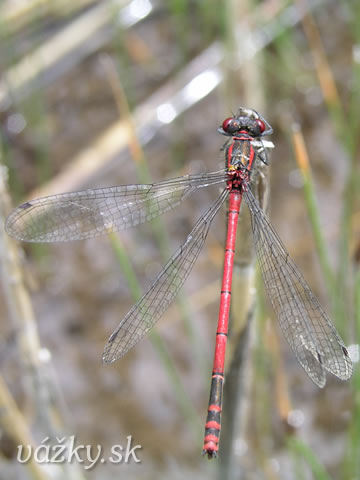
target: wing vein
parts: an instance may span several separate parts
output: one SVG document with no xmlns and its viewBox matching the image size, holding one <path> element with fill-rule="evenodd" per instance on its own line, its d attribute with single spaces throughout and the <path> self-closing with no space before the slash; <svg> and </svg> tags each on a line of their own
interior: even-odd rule
<svg viewBox="0 0 360 480">
<path fill-rule="evenodd" d="M 81 240 L 125 229 L 152 219 L 176 207 L 189 195 L 198 189 L 224 182 L 226 178 L 225 170 L 217 172 L 181 177 L 151 185 L 128 185 L 96 189 L 60 194 L 29 201 L 17 207 L 8 217 L 6 223 L 6 229 L 10 235 L 19 240 L 31 242 L 47 242 Z"/>
<path fill-rule="evenodd" d="M 125 355 L 155 324 L 173 300 L 189 274 L 202 248 L 208 233 L 210 225 L 213 219 L 228 195 L 229 190 L 225 189 L 204 215 L 200 218 L 183 244 L 177 249 L 148 290 L 131 309 L 111 335 L 104 349 L 103 358 L 103 363 L 111 363 Z"/>
<path fill-rule="evenodd" d="M 324 369 L 344 380 L 350 378 L 352 371 L 352 364 L 343 341 L 288 253 L 277 233 L 273 228 L 248 187 L 244 193 L 244 197 L 251 213 L 252 225 L 255 247 L 268 295 L 279 320 L 280 326 L 298 360 L 310 377 L 318 386 L 323 387 L 326 381 Z"/>
</svg>

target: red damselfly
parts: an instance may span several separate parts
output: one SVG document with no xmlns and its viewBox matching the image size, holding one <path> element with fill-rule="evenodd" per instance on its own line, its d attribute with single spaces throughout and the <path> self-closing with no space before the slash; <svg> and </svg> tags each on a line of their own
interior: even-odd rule
<svg viewBox="0 0 360 480">
<path fill-rule="evenodd" d="M 316 385 L 323 387 L 326 381 L 325 371 L 330 372 L 342 380 L 350 378 L 352 371 L 352 363 L 344 343 L 292 260 L 282 242 L 259 205 L 250 188 L 250 177 L 257 162 L 268 164 L 266 143 L 262 138 L 272 133 L 272 128 L 262 116 L 253 109 L 240 108 L 236 114 L 224 121 L 218 132 L 229 137 L 225 147 L 225 168 L 219 171 L 197 175 L 190 175 L 149 185 L 129 185 L 87 190 L 78 192 L 58 194 L 26 202 L 11 212 L 6 222 L 6 230 L 15 239 L 30 242 L 50 242 L 86 239 L 134 226 L 156 217 L 174 208 L 196 190 L 212 185 L 224 183 L 225 187 L 220 195 L 199 220 L 183 244 L 172 256 L 149 289 L 131 309 L 109 338 L 102 357 L 104 363 L 112 363 L 126 354 L 152 327 L 169 306 L 189 274 L 203 246 L 212 221 L 225 200 L 229 199 L 228 222 L 223 275 L 212 378 L 203 452 L 210 458 L 217 455 L 220 433 L 225 354 L 230 306 L 232 274 L 237 225 L 241 203 L 243 197 L 251 213 L 253 239 L 265 286 L 283 332 L 299 362 Z"/>
</svg>

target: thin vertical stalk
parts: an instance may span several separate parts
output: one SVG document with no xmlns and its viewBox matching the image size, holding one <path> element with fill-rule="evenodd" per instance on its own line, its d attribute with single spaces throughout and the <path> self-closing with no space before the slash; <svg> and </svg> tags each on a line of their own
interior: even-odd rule
<svg viewBox="0 0 360 480">
<path fill-rule="evenodd" d="M 360 372 L 358 368 L 355 368 L 352 379 L 353 391 L 353 403 L 351 421 L 348 431 L 347 445 L 343 470 L 344 472 L 344 478 L 360 478 L 360 458 L 358 454 L 360 447 L 360 439 L 359 435 L 360 427 Z M 355 267 L 356 269 L 354 277 L 354 326 L 356 343 L 358 343 L 360 338 L 360 244 L 357 246 L 358 250 L 355 256 Z"/>
<path fill-rule="evenodd" d="M 102 55 L 102 63 L 114 96 L 119 114 L 125 118 L 125 123 L 128 130 L 129 144 L 130 153 L 135 165 L 139 183 L 147 184 L 152 183 L 151 177 L 145 155 L 136 134 L 136 130 L 128 104 L 125 92 L 120 81 L 114 64 L 108 56 Z M 190 320 L 189 309 L 180 292 L 177 302 L 179 306 L 184 329 L 193 347 L 192 352 L 197 364 L 201 367 L 204 372 L 207 368 L 203 360 L 202 349 L 198 348 L 201 343 L 201 339 L 197 336 Z M 151 226 L 161 253 L 163 260 L 166 261 L 169 254 L 169 242 L 167 233 L 164 224 L 160 218 L 156 218 L 151 222 Z M 160 345 L 160 338 L 155 344 Z M 165 345 L 161 350 L 165 351 Z"/>
<path fill-rule="evenodd" d="M 255 342 L 254 299 L 252 292 L 254 285 L 255 274 L 250 215 L 246 208 L 241 211 L 238 225 L 239 233 L 236 248 L 233 279 L 233 294 L 231 309 L 231 321 L 227 359 L 226 380 L 224 390 L 224 410 L 222 435 L 220 446 L 218 478 L 222 480 L 237 478 L 240 468 L 239 457 L 235 455 L 235 444 L 244 441 L 250 410 L 250 391 L 253 377 L 252 358 L 251 353 Z M 248 62 L 242 62 L 244 50 L 251 49 L 252 36 L 255 26 L 251 18 L 252 7 L 251 2 L 242 2 L 241 10 L 236 0 L 227 0 L 226 7 L 224 78 L 225 105 L 234 110 L 241 104 L 263 112 L 265 103 L 264 98 L 262 67 L 262 57 L 259 53 Z M 267 193 L 266 170 L 259 167 L 252 174 L 252 188 L 259 201 L 260 205 L 264 206 Z M 243 66 L 238 70 L 233 69 L 234 64 Z"/>
<path fill-rule="evenodd" d="M 308 156 L 303 136 L 299 125 L 295 124 L 293 126 L 293 135 L 292 137 L 296 160 L 301 173 L 303 180 L 304 195 L 308 212 L 308 216 L 310 221 L 314 238 L 315 244 L 327 290 L 328 297 L 334 300 L 333 296 L 336 292 L 334 274 L 330 264 L 329 255 L 326 244 L 320 224 L 320 217 L 316 202 L 314 185 Z"/>
<path fill-rule="evenodd" d="M 170 380 L 176 394 L 176 398 L 183 413 L 184 417 L 188 422 L 192 429 L 194 434 L 200 441 L 201 423 L 198 415 L 190 401 L 187 393 L 183 385 L 168 351 L 165 344 L 155 328 L 149 332 L 149 337 L 161 360 Z M 114 234 L 109 234 L 109 238 L 118 261 L 127 279 L 133 300 L 136 302 L 141 296 L 141 289 L 134 271 L 119 237 Z"/>
<path fill-rule="evenodd" d="M 36 322 L 29 295 L 23 281 L 23 276 L 17 247 L 2 228 L 0 236 L 1 268 L 2 283 L 4 288 L 9 314 L 17 332 L 18 344 L 21 359 L 26 373 L 25 377 L 26 381 L 26 385 L 30 388 L 28 392 L 30 398 L 34 398 L 36 408 L 45 425 L 48 432 L 54 432 L 54 426 L 51 417 L 51 406 L 49 402 L 51 395 L 41 372 L 40 355 L 40 343 L 38 335 Z M 6 189 L 6 171 L 5 167 L 1 166 L 0 177 L 0 223 L 3 225 L 8 212 L 10 211 L 10 201 Z"/>
<path fill-rule="evenodd" d="M 338 138 L 348 155 L 349 167 L 344 189 L 340 233 L 337 275 L 337 287 L 336 291 L 338 300 L 336 306 L 336 311 L 340 324 L 348 312 L 347 305 L 351 304 L 351 285 L 349 281 L 351 277 L 350 266 L 350 256 L 349 249 L 351 233 L 351 220 L 354 208 L 356 193 L 356 171 L 358 163 L 357 150 L 359 146 L 358 133 L 360 122 L 350 123 L 354 116 L 354 111 L 358 112 L 360 105 L 356 87 L 353 88 L 353 98 L 356 102 L 351 102 L 351 110 L 350 115 L 346 114 L 328 61 L 319 30 L 315 21 L 308 8 L 307 13 L 302 18 L 303 27 L 307 37 L 321 89 Z M 297 0 L 298 6 L 303 9 L 308 5 L 307 0 Z M 360 16 L 355 14 L 353 22 L 355 26 L 354 33 L 358 38 L 358 24 L 354 23 Z M 354 68 L 354 77 L 358 69 Z"/>
<path fill-rule="evenodd" d="M 62 410 L 59 402 L 53 400 L 59 398 L 54 378 L 49 377 L 47 370 L 50 366 L 41 360 L 41 348 L 37 329 L 37 325 L 30 298 L 24 283 L 18 248 L 6 233 L 4 229 L 0 230 L 1 278 L 9 314 L 17 334 L 19 355 L 24 371 L 23 379 L 27 388 L 27 396 L 33 401 L 37 416 L 37 424 L 39 431 L 50 437 L 50 442 L 63 436 Z M 6 431 L 18 442 L 24 445 L 34 445 L 30 434 L 30 430 L 7 389 L 3 381 L 0 385 L 0 402 L 5 409 L 1 421 Z M 10 210 L 10 200 L 7 192 L 6 183 L 7 174 L 5 166 L 0 166 L 0 224 L 3 225 L 6 217 Z M 70 480 L 81 480 L 83 477 L 78 466 L 73 463 L 66 464 L 60 467 L 64 477 Z M 34 478 L 39 479 L 47 478 L 31 460 L 28 466 Z"/>
<path fill-rule="evenodd" d="M 290 437 L 288 440 L 288 446 L 294 453 L 298 457 L 302 457 L 304 459 L 311 469 L 312 475 L 313 480 L 332 480 L 328 473 L 326 471 L 324 467 L 319 462 L 313 452 L 312 449 L 299 439 L 295 437 Z"/>
<path fill-rule="evenodd" d="M 29 448 L 34 449 L 35 444 L 25 419 L 18 408 L 2 377 L 0 375 L 0 407 L 1 409 L 0 424 L 2 428 L 14 441 L 18 446 L 22 444 L 24 452 L 23 456 L 26 458 Z M 37 464 L 32 454 L 28 462 L 26 462 L 24 466 L 34 480 L 49 480 L 50 478 L 42 467 L 38 463 Z"/>
</svg>

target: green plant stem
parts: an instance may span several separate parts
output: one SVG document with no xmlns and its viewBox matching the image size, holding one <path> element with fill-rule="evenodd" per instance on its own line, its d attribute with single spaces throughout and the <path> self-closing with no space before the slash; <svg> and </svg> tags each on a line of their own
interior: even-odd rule
<svg viewBox="0 0 360 480">
<path fill-rule="evenodd" d="M 359 455 L 360 443 L 360 439 L 359 435 L 360 429 L 360 372 L 358 368 L 355 368 L 352 379 L 353 393 L 353 406 L 350 425 L 348 432 L 347 445 L 344 466 L 344 478 L 360 478 L 360 459 Z M 354 301 L 355 323 L 355 336 L 357 343 L 360 338 L 360 270 L 359 268 L 355 275 L 354 290 Z"/>
<path fill-rule="evenodd" d="M 149 334 L 149 338 L 161 359 L 163 365 L 166 369 L 169 378 L 174 389 L 176 398 L 185 418 L 187 419 L 193 430 L 194 435 L 198 436 L 201 430 L 199 416 L 191 403 L 188 395 L 184 387 L 173 363 L 165 344 L 162 340 L 161 336 L 157 333 L 156 329 L 152 329 Z M 136 302 L 141 296 L 141 289 L 135 273 L 124 248 L 119 238 L 114 234 L 110 234 L 109 237 L 113 249 L 124 274 L 126 276 L 132 297 Z"/>
<path fill-rule="evenodd" d="M 192 346 L 192 354 L 197 364 L 204 373 L 208 371 L 208 365 L 203 356 L 202 353 L 205 349 L 199 347 L 201 344 L 201 339 L 197 336 L 190 320 L 189 309 L 185 301 L 181 292 L 180 292 L 177 298 L 177 301 L 180 312 L 183 325 L 186 334 Z M 155 218 L 150 222 L 152 231 L 155 237 L 160 250 L 161 255 L 164 262 L 168 261 L 169 253 L 169 242 L 168 235 L 163 222 L 160 218 Z M 138 181 L 144 184 L 151 184 L 152 180 L 145 157 L 141 151 L 135 164 Z"/>
<path fill-rule="evenodd" d="M 311 448 L 298 438 L 294 437 L 288 437 L 288 446 L 297 457 L 302 457 L 310 467 L 313 475 L 311 478 L 315 480 L 331 480 L 331 478 L 328 474 L 323 466 L 319 463 L 314 454 Z"/>
<path fill-rule="evenodd" d="M 304 191 L 304 195 L 315 244 L 315 246 L 327 291 L 327 295 L 331 303 L 331 310 L 334 316 L 336 325 L 342 337 L 344 334 L 344 328 L 345 308 L 344 299 L 341 293 L 343 289 L 338 285 L 343 285 L 341 282 L 337 281 L 330 263 L 328 251 L 320 223 L 320 217 L 317 205 L 314 186 L 310 170 L 301 170 L 304 183 L 303 187 Z"/>
<path fill-rule="evenodd" d="M 334 293 L 335 287 L 335 281 L 334 274 L 329 261 L 329 255 L 323 233 L 320 224 L 320 218 L 315 195 L 314 184 L 309 170 L 301 170 L 303 178 L 304 184 L 303 184 L 305 200 L 314 238 L 316 248 L 326 285 L 328 295 L 331 299 Z"/>
</svg>

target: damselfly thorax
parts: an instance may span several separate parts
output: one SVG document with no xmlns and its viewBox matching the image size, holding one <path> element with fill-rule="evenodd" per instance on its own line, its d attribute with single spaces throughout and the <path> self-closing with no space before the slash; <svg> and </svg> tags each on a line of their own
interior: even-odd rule
<svg viewBox="0 0 360 480">
<path fill-rule="evenodd" d="M 251 142 L 254 139 L 244 132 L 244 134 L 238 137 L 234 137 L 232 143 L 227 147 L 226 152 L 226 167 L 228 171 L 245 170 L 251 172 L 253 164 L 257 154 L 256 151 Z"/>
</svg>

